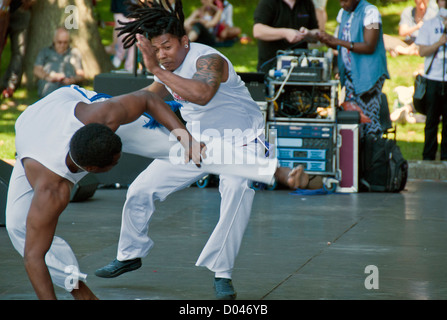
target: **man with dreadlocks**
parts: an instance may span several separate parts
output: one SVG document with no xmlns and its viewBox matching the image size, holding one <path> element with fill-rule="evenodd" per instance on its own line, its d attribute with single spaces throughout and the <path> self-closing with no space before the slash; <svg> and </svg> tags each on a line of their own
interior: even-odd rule
<svg viewBox="0 0 447 320">
<path fill-rule="evenodd" d="M 200 44 L 190 42 L 184 30 L 184 18 L 181 1 L 176 0 L 174 9 L 165 1 L 154 2 L 133 9 L 129 17 L 133 20 L 121 28 L 121 33 L 126 34 L 125 42 L 128 47 L 136 42 L 143 55 L 145 65 L 154 76 L 155 80 L 147 89 L 163 97 L 171 94 L 182 106 L 180 110 L 188 129 L 197 140 L 202 133 L 213 131 L 218 136 L 231 143 L 234 147 L 252 153 L 264 154 L 263 141 L 264 122 L 260 110 L 228 59 L 213 48 Z M 155 160 L 136 179 L 129 188 L 123 211 L 122 224 L 116 259 L 104 267 L 99 269 L 95 273 L 98 277 L 110 278 L 141 267 L 141 258 L 148 254 L 154 243 L 148 236 L 148 226 L 155 208 L 155 200 L 163 200 L 170 194 L 188 186 L 204 176 L 204 171 L 193 166 L 179 166 L 163 160 Z M 239 177 L 229 170 L 227 174 L 221 174 L 219 189 L 221 196 L 220 219 L 196 262 L 196 266 L 204 266 L 215 273 L 214 284 L 217 299 L 234 299 L 236 294 L 231 281 L 233 268 L 250 215 L 254 194 L 246 178 Z M 309 184 L 302 167 L 292 171 L 286 167 L 276 171 L 276 177 L 292 186 L 289 182 L 298 181 L 293 187 L 304 187 Z M 225 136 L 230 131 L 231 137 Z"/>
</svg>

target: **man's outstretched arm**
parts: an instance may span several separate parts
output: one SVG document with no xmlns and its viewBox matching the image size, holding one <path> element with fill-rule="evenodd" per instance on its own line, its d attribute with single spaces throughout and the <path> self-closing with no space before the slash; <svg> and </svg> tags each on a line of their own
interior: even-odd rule
<svg viewBox="0 0 447 320">
<path fill-rule="evenodd" d="M 143 89 L 135 92 L 111 98 L 105 101 L 94 104 L 79 103 L 76 109 L 76 117 L 85 124 L 92 123 L 101 123 L 116 131 L 120 125 L 130 123 L 138 119 L 143 113 L 147 112 L 157 121 L 172 132 L 185 149 L 188 159 L 193 161 L 196 165 L 200 166 L 201 154 L 204 156 L 204 146 L 197 142 L 190 134 L 184 125 L 167 104 L 156 94 Z"/>
<path fill-rule="evenodd" d="M 27 158 L 23 160 L 27 178 L 34 190 L 34 194 L 29 211 L 26 226 L 26 236 L 24 254 L 24 262 L 27 273 L 34 289 L 39 299 L 49 300 L 56 299 L 52 281 L 47 267 L 45 261 L 45 256 L 50 248 L 53 239 L 59 216 L 69 203 L 70 197 L 71 183 L 55 174 L 35 160 Z"/>
</svg>

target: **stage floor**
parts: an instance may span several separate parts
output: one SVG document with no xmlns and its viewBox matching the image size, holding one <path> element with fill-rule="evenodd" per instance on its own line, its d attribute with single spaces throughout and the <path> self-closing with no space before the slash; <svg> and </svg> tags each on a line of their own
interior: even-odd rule
<svg viewBox="0 0 447 320">
<path fill-rule="evenodd" d="M 447 181 L 410 180 L 402 193 L 371 193 L 314 195 L 308 196 L 292 195 L 286 190 L 260 191 L 256 193 L 252 214 L 233 274 L 233 281 L 239 300 L 354 299 L 377 300 L 410 299 L 447 299 L 447 243 L 445 234 L 447 229 Z M 201 188 L 191 187 L 174 194 L 159 205 L 150 227 L 150 234 L 156 245 L 144 260 L 142 268 L 113 279 L 97 278 L 93 272 L 115 258 L 121 220 L 121 211 L 127 189 L 99 189 L 91 199 L 78 203 L 71 203 L 60 219 L 56 234 L 69 242 L 77 256 L 82 272 L 88 273 L 87 284 L 101 300 L 191 300 L 214 299 L 213 274 L 206 269 L 195 267 L 195 262 L 217 221 L 220 200 L 217 188 Z M 22 259 L 12 247 L 5 228 L 0 229 L 0 300 L 37 299 L 24 270 Z M 56 291 L 59 299 L 71 299 L 71 295 L 57 287 Z M 379 288 L 369 288 L 368 284 Z"/>
</svg>

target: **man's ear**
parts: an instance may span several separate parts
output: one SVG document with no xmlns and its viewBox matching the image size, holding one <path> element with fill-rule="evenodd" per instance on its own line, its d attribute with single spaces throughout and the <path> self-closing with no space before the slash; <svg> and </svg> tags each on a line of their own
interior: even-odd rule
<svg viewBox="0 0 447 320">
<path fill-rule="evenodd" d="M 181 40 L 179 41 L 181 41 L 181 45 L 184 47 L 189 46 L 189 39 L 187 35 L 183 35 L 185 36 L 182 36 Z"/>
</svg>

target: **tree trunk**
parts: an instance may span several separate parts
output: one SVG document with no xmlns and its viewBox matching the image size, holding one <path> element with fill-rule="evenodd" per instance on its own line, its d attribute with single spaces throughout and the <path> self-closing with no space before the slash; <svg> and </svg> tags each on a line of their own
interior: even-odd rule
<svg viewBox="0 0 447 320">
<path fill-rule="evenodd" d="M 35 82 L 33 74 L 33 66 L 38 53 L 43 48 L 52 44 L 55 29 L 61 26 L 66 28 L 70 32 L 71 40 L 71 46 L 79 49 L 82 55 L 82 60 L 86 78 L 93 79 L 96 74 L 110 71 L 112 67 L 109 57 L 103 47 L 98 29 L 98 24 L 94 17 L 92 4 L 92 0 L 38 0 L 34 5 L 32 9 L 32 15 L 28 32 L 28 42 L 24 65 L 24 76 L 23 80 L 30 88 Z"/>
</svg>

